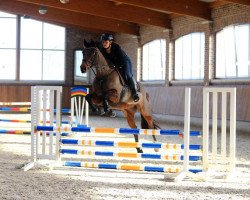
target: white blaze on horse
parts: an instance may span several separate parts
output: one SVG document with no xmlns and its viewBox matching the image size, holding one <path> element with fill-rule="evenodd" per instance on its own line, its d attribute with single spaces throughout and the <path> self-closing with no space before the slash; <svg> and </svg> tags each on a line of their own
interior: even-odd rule
<svg viewBox="0 0 250 200">
<path fill-rule="evenodd" d="M 83 56 L 82 63 L 80 67 L 82 72 L 84 73 L 91 69 L 94 71 L 95 77 L 92 86 L 92 93 L 88 95 L 86 99 L 91 107 L 89 108 L 95 109 L 95 106 L 108 106 L 102 104 L 107 103 L 113 109 L 122 111 L 127 119 L 130 128 L 137 128 L 134 117 L 137 110 L 141 114 L 141 129 L 158 129 L 160 128 L 156 121 L 153 118 L 152 113 L 152 109 L 149 100 L 149 96 L 142 84 L 138 83 L 138 93 L 141 99 L 137 102 L 134 102 L 132 94 L 128 86 L 126 86 L 123 78 L 119 72 L 115 67 L 110 67 L 108 63 L 102 54 L 96 46 L 94 41 L 88 42 L 84 41 L 84 45 L 85 47 L 82 52 Z M 138 135 L 134 135 L 135 141 L 139 143 Z M 138 153 L 142 153 L 142 148 L 136 148 Z M 152 135 L 154 142 L 156 141 L 156 136 Z"/>
</svg>

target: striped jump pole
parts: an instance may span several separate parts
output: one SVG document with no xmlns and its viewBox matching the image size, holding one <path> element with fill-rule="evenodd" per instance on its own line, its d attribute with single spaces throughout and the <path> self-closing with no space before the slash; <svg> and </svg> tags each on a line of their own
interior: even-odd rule
<svg viewBox="0 0 250 200">
<path fill-rule="evenodd" d="M 166 161 L 183 161 L 184 159 L 184 155 L 176 154 L 171 154 L 161 153 L 163 154 L 155 153 L 156 154 L 148 153 L 144 153 L 124 152 L 116 152 L 112 151 L 88 150 L 83 150 L 69 149 L 65 149 L 61 148 L 60 151 L 61 154 L 71 154 L 75 155 L 94 156 L 112 157 L 117 158 L 127 158 L 132 159 L 136 158 L 147 159 L 161 160 Z M 201 156 L 189 156 L 188 160 L 191 161 L 199 161 L 201 160 Z"/>
<path fill-rule="evenodd" d="M 0 107 L 0 111 L 1 111 L 8 112 L 6 111 L 11 112 L 30 112 L 31 108 L 29 107 Z"/>
<path fill-rule="evenodd" d="M 0 122 L 4 122 L 17 123 L 31 123 L 31 120 L 26 120 L 12 119 L 0 119 Z M 62 121 L 62 124 L 70 124 L 70 122 L 68 121 Z M 50 124 L 50 121 L 46 121 L 46 124 Z M 57 121 L 52 122 L 55 124 L 56 122 Z M 41 123 L 43 122 L 41 121 L 40 121 Z"/>
<path fill-rule="evenodd" d="M 0 106 L 30 106 L 31 104 L 31 102 L 0 102 Z"/>
<path fill-rule="evenodd" d="M 32 133 L 30 131 L 20 130 L 15 130 L 1 129 L 0 132 L 0 134 L 16 134 L 25 135 L 29 135 Z"/>
<path fill-rule="evenodd" d="M 36 131 L 47 131 L 62 132 L 60 131 L 66 132 L 70 132 L 89 133 L 110 134 L 127 134 L 146 135 L 153 135 L 178 136 L 183 137 L 183 133 L 179 130 L 157 129 L 142 129 L 122 128 L 112 128 L 100 127 L 102 128 L 94 127 L 84 127 L 78 126 L 80 127 L 60 126 L 61 127 L 53 126 L 46 126 L 38 125 L 40 126 L 36 126 Z M 192 136 L 201 136 L 201 132 L 199 131 L 189 131 L 189 135 Z"/>
<path fill-rule="evenodd" d="M 173 150 L 183 150 L 184 148 L 184 144 L 175 144 L 163 143 L 143 142 L 135 142 L 115 141 L 99 140 L 81 139 L 61 139 L 61 144 L 83 146 L 93 146 L 108 147 L 127 148 L 150 148 L 154 149 Z M 196 144 L 193 145 L 189 145 L 189 150 L 201 150 L 203 146 Z"/>
<path fill-rule="evenodd" d="M 0 111 L 7 112 L 31 112 L 31 108 L 29 107 L 0 107 Z M 65 108 L 63 108 L 62 111 L 62 113 L 67 114 L 71 113 L 71 109 Z M 47 112 L 50 112 L 50 109 L 46 109 Z M 56 109 L 54 109 L 54 112 L 56 112 Z M 40 110 L 43 111 L 43 109 Z"/>
<path fill-rule="evenodd" d="M 75 167 L 95 168 L 102 169 L 107 169 L 128 170 L 138 171 L 153 172 L 172 173 L 179 173 L 183 170 L 179 167 L 171 167 L 154 165 L 136 164 L 131 164 L 111 163 L 106 163 L 90 162 L 70 161 L 66 161 L 62 163 L 64 166 Z M 194 173 L 198 173 L 202 171 L 199 169 L 189 169 L 189 172 Z"/>
</svg>

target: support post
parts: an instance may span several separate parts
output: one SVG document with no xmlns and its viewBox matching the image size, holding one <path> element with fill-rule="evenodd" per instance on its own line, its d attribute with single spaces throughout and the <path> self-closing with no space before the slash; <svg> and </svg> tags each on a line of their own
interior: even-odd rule
<svg viewBox="0 0 250 200">
<path fill-rule="evenodd" d="M 185 93 L 184 116 L 184 130 L 183 134 L 184 138 L 184 155 L 183 168 L 182 172 L 175 178 L 176 183 L 178 181 L 182 181 L 185 177 L 189 176 L 190 172 L 189 171 L 189 154 L 190 136 L 190 112 L 191 94 L 191 88 L 185 88 Z"/>
</svg>

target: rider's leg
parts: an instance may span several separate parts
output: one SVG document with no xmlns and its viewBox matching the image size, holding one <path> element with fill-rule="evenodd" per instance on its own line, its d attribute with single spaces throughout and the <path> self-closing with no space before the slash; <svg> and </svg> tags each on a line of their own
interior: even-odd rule
<svg viewBox="0 0 250 200">
<path fill-rule="evenodd" d="M 139 96 L 137 92 L 137 84 L 133 76 L 128 79 L 129 85 L 130 88 L 133 96 L 134 101 L 137 102 L 139 101 Z"/>
<path fill-rule="evenodd" d="M 128 58 L 124 71 L 126 75 L 128 84 L 131 90 L 131 92 L 133 96 L 133 98 L 135 102 L 139 101 L 139 96 L 137 92 L 137 84 L 133 76 L 132 71 L 132 64 L 130 60 Z"/>
</svg>

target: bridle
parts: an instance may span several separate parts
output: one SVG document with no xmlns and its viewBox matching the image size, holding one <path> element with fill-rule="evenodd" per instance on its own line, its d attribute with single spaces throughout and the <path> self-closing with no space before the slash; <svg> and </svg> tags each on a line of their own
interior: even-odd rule
<svg viewBox="0 0 250 200">
<path fill-rule="evenodd" d="M 95 61 L 95 57 L 97 52 L 95 47 L 91 47 L 89 48 L 85 48 L 88 49 L 94 49 L 94 52 L 91 56 L 86 62 L 85 60 L 86 70 L 87 71 L 88 69 L 92 69 L 93 72 L 96 76 L 96 74 L 92 67 L 93 66 Z M 85 57 L 84 59 L 86 60 Z"/>
<path fill-rule="evenodd" d="M 95 76 L 97 76 L 97 72 L 92 68 L 94 68 L 93 66 L 97 65 L 98 67 L 98 69 L 106 67 L 109 67 L 108 65 L 104 65 L 98 66 L 98 60 L 96 64 L 96 56 L 98 52 L 97 51 L 96 47 L 89 47 L 88 49 L 87 47 L 84 51 L 83 49 L 83 58 L 84 56 L 83 60 L 85 63 L 85 65 L 86 71 L 90 69 L 92 70 Z M 93 55 L 92 52 L 89 54 L 92 54 L 91 56 L 87 61 L 86 58 L 86 51 L 87 49 L 89 50 L 93 49 L 94 50 Z M 114 71 L 115 71 L 113 68 L 112 70 L 109 74 L 109 75 Z M 112 68 L 108 68 L 110 69 Z"/>
</svg>

